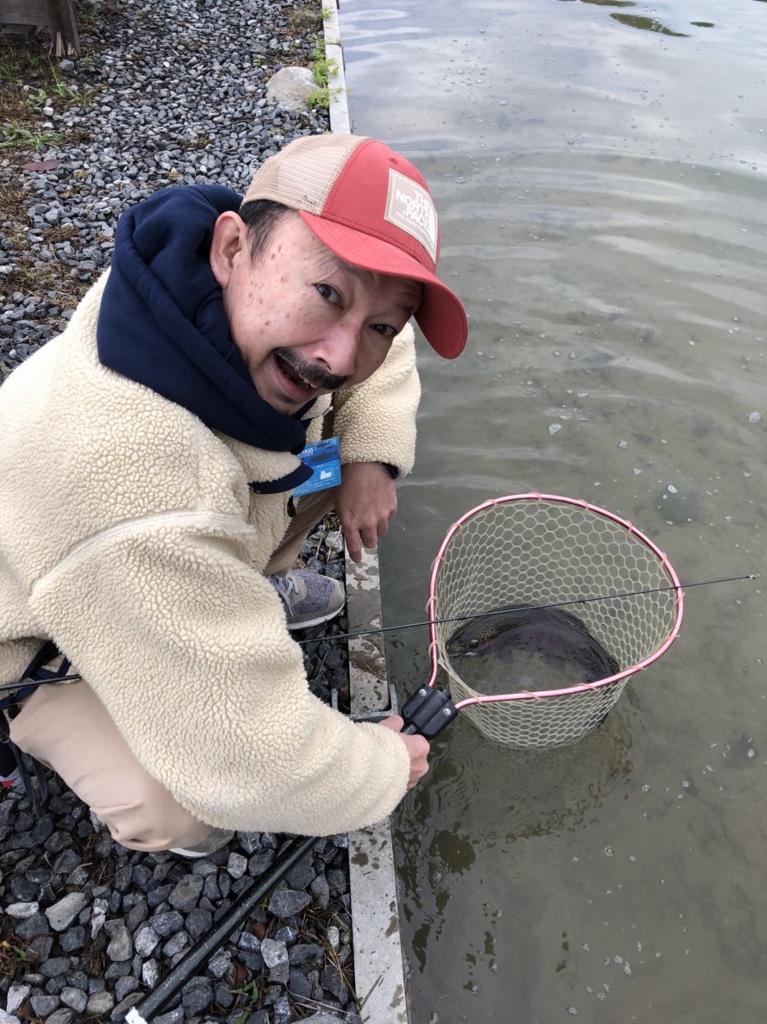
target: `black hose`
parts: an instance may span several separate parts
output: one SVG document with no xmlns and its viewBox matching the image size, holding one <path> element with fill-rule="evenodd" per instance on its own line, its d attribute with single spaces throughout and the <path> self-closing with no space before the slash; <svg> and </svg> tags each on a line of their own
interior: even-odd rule
<svg viewBox="0 0 767 1024">
<path fill-rule="evenodd" d="M 246 919 L 282 878 L 312 847 L 319 837 L 298 837 L 288 842 L 267 872 L 258 878 L 241 894 L 211 931 L 200 939 L 146 998 L 128 1012 L 125 1017 L 126 1024 L 149 1024 L 152 1017 L 164 1009 L 184 985 L 195 973 L 200 964 L 211 956 L 228 938 L 239 924 Z"/>
</svg>

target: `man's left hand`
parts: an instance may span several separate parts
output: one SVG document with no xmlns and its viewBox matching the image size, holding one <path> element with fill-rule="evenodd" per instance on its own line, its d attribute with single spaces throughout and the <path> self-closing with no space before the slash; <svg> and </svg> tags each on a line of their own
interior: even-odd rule
<svg viewBox="0 0 767 1024">
<path fill-rule="evenodd" d="M 379 537 L 387 533 L 390 521 L 396 513 L 397 503 L 395 483 L 387 469 L 381 463 L 349 463 L 342 467 L 342 482 L 334 491 L 335 508 L 339 518 L 350 557 L 356 564 L 362 560 L 362 548 L 375 548 Z"/>
</svg>

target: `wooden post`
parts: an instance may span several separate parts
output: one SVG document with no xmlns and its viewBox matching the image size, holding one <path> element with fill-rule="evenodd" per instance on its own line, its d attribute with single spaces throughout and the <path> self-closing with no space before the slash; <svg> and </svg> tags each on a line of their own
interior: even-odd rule
<svg viewBox="0 0 767 1024">
<path fill-rule="evenodd" d="M 42 27 L 47 27 L 50 33 L 51 45 L 57 56 L 80 55 L 80 46 L 75 9 L 73 0 L 0 0 L 0 24 L 4 25 L 4 36 L 11 41 L 26 41 Z"/>
</svg>

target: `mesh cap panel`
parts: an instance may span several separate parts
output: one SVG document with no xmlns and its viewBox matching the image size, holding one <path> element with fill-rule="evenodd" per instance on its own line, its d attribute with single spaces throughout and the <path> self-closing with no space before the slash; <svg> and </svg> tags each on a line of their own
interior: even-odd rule
<svg viewBox="0 0 767 1024">
<path fill-rule="evenodd" d="M 350 154 L 362 143 L 368 140 L 365 136 L 330 135 L 320 137 L 310 136 L 297 140 L 268 160 L 256 174 L 245 195 L 243 202 L 264 199 L 320 216 L 330 193 Z"/>
</svg>

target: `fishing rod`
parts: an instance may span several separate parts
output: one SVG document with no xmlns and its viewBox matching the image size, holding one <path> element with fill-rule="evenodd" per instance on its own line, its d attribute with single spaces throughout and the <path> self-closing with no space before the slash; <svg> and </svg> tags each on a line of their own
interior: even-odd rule
<svg viewBox="0 0 767 1024">
<path fill-rule="evenodd" d="M 399 632 L 451 622 L 461 622 L 481 616 L 489 618 L 505 614 L 509 608 L 502 608 L 492 610 L 425 620 L 306 639 L 302 639 L 295 641 L 301 646 L 322 642 L 331 642 L 393 632 Z M 741 576 L 722 578 L 685 583 L 680 583 L 679 587 L 668 586 L 621 592 L 613 594 L 598 595 L 545 604 L 525 606 L 527 610 L 532 611 L 609 600 L 615 600 L 631 597 L 731 582 L 758 579 L 758 574 L 748 574 Z M 70 674 L 49 678 L 41 681 L 47 683 L 67 683 L 81 680 L 80 674 Z M 0 692 L 12 690 L 24 685 L 29 680 L 21 679 L 0 685 Z"/>
<path fill-rule="evenodd" d="M 535 611 L 572 605 L 577 605 L 595 602 L 681 590 L 721 583 L 748 580 L 752 581 L 758 578 L 758 574 L 748 574 L 741 576 L 715 579 L 637 590 L 577 598 L 537 605 L 525 605 L 526 610 Z M 297 641 L 301 645 L 326 641 L 335 641 L 391 632 L 399 632 L 451 622 L 463 622 L 471 618 L 500 616 L 508 613 L 508 607 L 479 612 L 467 612 L 462 614 L 369 629 Z"/>
</svg>

